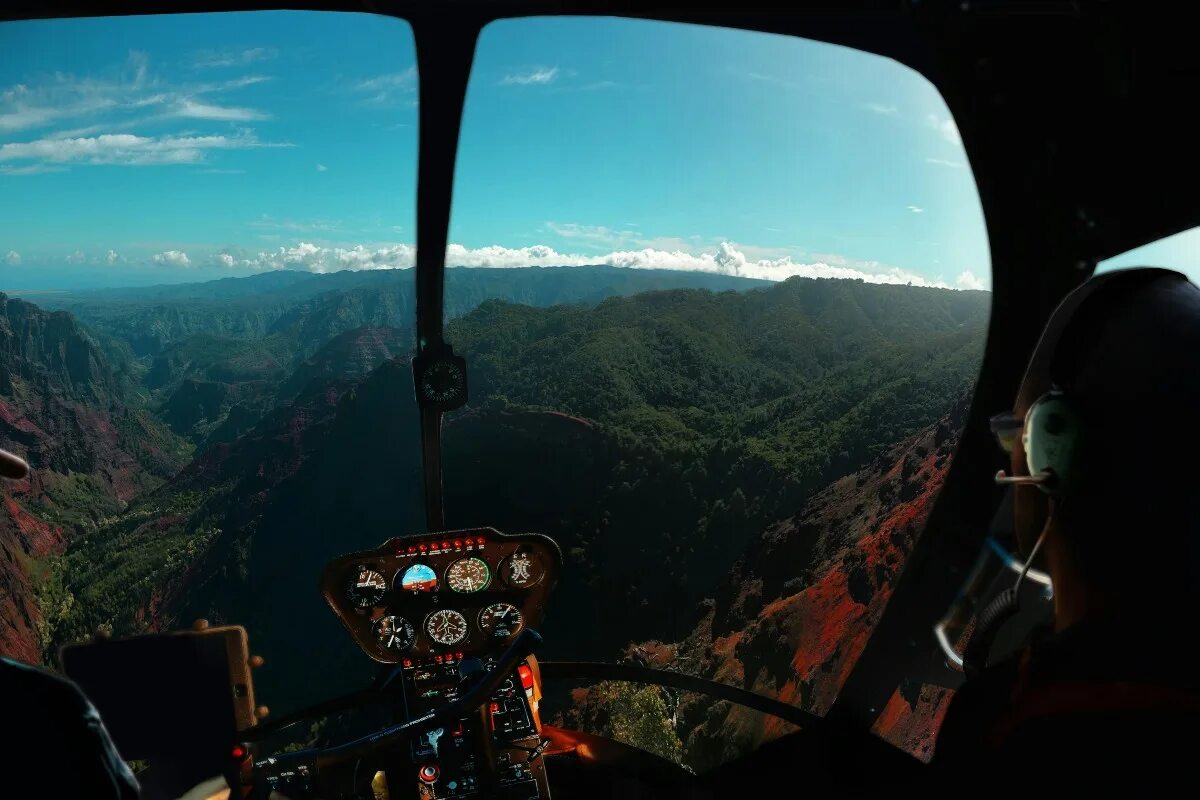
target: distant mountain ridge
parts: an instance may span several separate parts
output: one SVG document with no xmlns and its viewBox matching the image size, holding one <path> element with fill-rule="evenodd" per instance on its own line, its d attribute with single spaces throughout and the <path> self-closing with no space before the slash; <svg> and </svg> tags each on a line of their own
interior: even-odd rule
<svg viewBox="0 0 1200 800">
<path fill-rule="evenodd" d="M 68 310 L 91 328 L 109 351 L 129 363 L 123 382 L 144 388 L 173 430 L 201 447 L 227 440 L 246 430 L 272 407 L 282 384 L 309 359 L 334 340 L 357 329 L 393 329 L 407 333 L 410 353 L 415 320 L 415 276 L 411 269 L 320 274 L 285 271 L 191 284 L 46 294 L 39 299 L 54 307 Z M 767 282 L 720 275 L 664 270 L 637 270 L 595 265 L 591 267 L 489 269 L 455 268 L 448 272 L 445 305 L 448 318 L 467 313 L 488 297 L 535 305 L 594 304 L 608 297 L 665 288 L 695 287 L 721 291 L 768 286 Z M 302 382 L 300 386 L 290 384 L 283 394 L 298 392 Z"/>
<path fill-rule="evenodd" d="M 335 323 L 325 322 L 320 332 L 324 339 L 302 342 L 300 349 L 309 354 L 333 335 L 366 325 L 412 329 L 414 322 L 415 273 L 410 269 L 348 271 L 320 274 L 285 270 L 242 278 L 229 278 L 194 284 L 31 294 L 30 298 L 50 308 L 68 310 L 85 323 L 130 343 L 137 355 L 153 355 L 172 342 L 199 333 L 260 338 L 295 325 L 299 320 L 319 319 L 340 306 L 380 309 L 371 318 L 360 316 Z M 567 303 L 595 303 L 607 297 L 663 288 L 704 288 L 716 291 L 741 290 L 770 285 L 767 281 L 705 273 L 668 270 L 640 270 L 599 265 L 590 267 L 452 268 L 446 272 L 445 310 L 449 318 L 469 312 L 485 299 L 496 298 L 539 306 Z M 289 311 L 295 311 L 290 320 L 283 319 Z"/>
</svg>

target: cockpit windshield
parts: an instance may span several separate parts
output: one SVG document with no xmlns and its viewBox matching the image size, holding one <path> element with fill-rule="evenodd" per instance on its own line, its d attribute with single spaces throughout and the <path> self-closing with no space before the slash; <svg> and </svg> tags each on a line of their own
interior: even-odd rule
<svg viewBox="0 0 1200 800">
<path fill-rule="evenodd" d="M 949 464 L 980 362 L 990 303 L 987 241 L 974 182 L 953 120 L 936 90 L 918 74 L 887 59 L 802 39 L 725 29 L 618 19 L 546 19 L 495 21 L 482 32 L 469 85 L 458 160 L 446 277 L 447 339 L 470 364 L 471 403 L 449 418 L 443 435 L 447 518 L 451 528 L 483 524 L 548 533 L 563 547 L 566 567 L 554 611 L 545 621 L 546 652 L 557 658 L 632 660 L 737 685 L 824 714 L 880 615 Z M 563 720 L 627 740 L 703 770 L 787 731 L 780 721 L 709 698 L 603 683 L 558 695 Z M 920 743 L 897 725 L 896 739 L 918 752 Z"/>
<path fill-rule="evenodd" d="M 34 469 L 31 480 L 7 486 L 0 527 L 6 586 L 14 586 L 0 631 L 0 653 L 54 664 L 59 646 L 102 629 L 118 635 L 186 627 L 196 618 L 244 624 L 269 666 L 258 676 L 259 694 L 279 713 L 361 686 L 372 670 L 314 588 L 322 565 L 335 556 L 422 527 L 419 431 L 408 361 L 414 346 L 413 230 L 415 223 L 417 80 L 412 30 L 401 20 L 368 15 L 273 12 L 13 22 L 0 25 L 0 288 L 0 336 L 0 446 L 24 456 Z"/>
<path fill-rule="evenodd" d="M 239 13 L 10 22 L 0 27 L 0 446 L 29 460 L 32 477 L 4 486 L 0 520 L 0 654 L 49 665 L 61 646 L 96 633 L 122 635 L 186 627 L 196 618 L 244 625 L 266 665 L 255 678 L 257 695 L 280 714 L 368 685 L 380 666 L 416 654 L 462 661 L 464 642 L 503 643 L 537 623 L 545 660 L 627 662 L 689 674 L 826 714 L 878 621 L 950 466 L 980 365 L 991 303 L 988 243 L 977 191 L 955 123 L 936 89 L 916 72 L 882 57 L 799 38 L 680 24 L 606 18 L 519 18 L 486 25 L 477 45 L 463 117 L 445 262 L 444 339 L 464 361 L 470 401 L 440 420 L 445 529 L 464 533 L 406 545 L 401 537 L 427 532 L 422 412 L 415 397 L 418 79 L 412 28 L 392 17 L 326 12 Z M 703 772 L 791 730 L 785 722 L 727 702 L 659 686 L 546 679 L 541 719 L 621 740 Z M 917 755 L 943 698 L 916 686 L 882 716 L 878 731 Z M 382 608 L 394 596 L 422 612 L 411 620 Z M 373 561 L 346 556 L 390 543 Z"/>
</svg>

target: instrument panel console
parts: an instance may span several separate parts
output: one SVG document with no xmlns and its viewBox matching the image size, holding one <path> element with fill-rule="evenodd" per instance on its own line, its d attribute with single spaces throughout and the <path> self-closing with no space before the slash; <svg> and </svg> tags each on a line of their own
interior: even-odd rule
<svg viewBox="0 0 1200 800">
<path fill-rule="evenodd" d="M 363 651 L 375 661 L 402 665 L 439 656 L 460 659 L 504 648 L 525 626 L 538 627 L 545 612 L 545 603 L 561 572 L 562 554 L 554 540 L 539 534 L 504 534 L 492 528 L 477 528 L 393 538 L 374 550 L 350 554 L 334 560 L 324 570 L 320 583 L 323 596 Z"/>
</svg>

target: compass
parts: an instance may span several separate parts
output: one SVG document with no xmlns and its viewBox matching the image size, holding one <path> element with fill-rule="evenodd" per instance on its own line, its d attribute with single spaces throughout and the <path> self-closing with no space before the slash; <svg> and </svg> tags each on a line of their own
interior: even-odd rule
<svg viewBox="0 0 1200 800">
<path fill-rule="evenodd" d="M 446 411 L 460 407 L 467 402 L 467 383 L 465 365 L 465 360 L 449 352 L 448 347 L 446 352 L 417 357 L 413 361 L 417 398 L 421 406 Z"/>
</svg>

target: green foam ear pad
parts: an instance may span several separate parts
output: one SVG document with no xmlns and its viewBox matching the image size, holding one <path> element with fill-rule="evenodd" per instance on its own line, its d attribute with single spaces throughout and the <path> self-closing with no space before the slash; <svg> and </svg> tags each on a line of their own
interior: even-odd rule
<svg viewBox="0 0 1200 800">
<path fill-rule="evenodd" d="M 1080 439 L 1080 422 L 1077 414 L 1065 397 L 1059 392 L 1050 392 L 1038 399 L 1027 412 L 1022 438 L 1029 474 L 1036 475 L 1049 471 L 1057 478 L 1056 489 L 1069 485 L 1074 478 L 1076 456 Z"/>
</svg>

